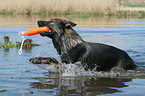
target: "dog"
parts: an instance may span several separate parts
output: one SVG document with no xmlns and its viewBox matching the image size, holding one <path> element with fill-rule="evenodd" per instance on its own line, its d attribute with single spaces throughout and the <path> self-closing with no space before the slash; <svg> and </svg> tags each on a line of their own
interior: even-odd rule
<svg viewBox="0 0 145 96">
<path fill-rule="evenodd" d="M 130 56 L 124 51 L 120 49 L 113 46 L 108 45 L 100 43 L 95 43 L 84 41 L 80 36 L 73 28 L 73 27 L 77 25 L 74 22 L 56 18 L 55 18 L 48 21 L 38 21 L 38 26 L 41 27 L 46 26 L 52 31 L 48 32 L 40 32 L 41 37 L 42 36 L 46 36 L 52 39 L 53 44 L 59 55 L 62 63 L 67 63 L 65 64 L 72 63 L 81 62 L 82 66 L 86 69 L 84 70 L 94 70 L 94 67 L 96 71 L 108 71 L 115 67 L 120 67 L 121 69 L 128 70 L 132 70 L 136 68 L 136 66 L 134 63 L 134 62 Z M 33 59 L 30 60 L 33 61 Z"/>
</svg>

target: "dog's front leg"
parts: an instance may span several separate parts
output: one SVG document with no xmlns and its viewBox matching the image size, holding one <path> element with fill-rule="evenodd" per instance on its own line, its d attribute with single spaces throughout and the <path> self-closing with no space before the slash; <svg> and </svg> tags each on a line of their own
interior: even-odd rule
<svg viewBox="0 0 145 96">
<path fill-rule="evenodd" d="M 69 58 L 67 54 L 68 53 L 64 53 L 59 57 L 61 58 L 61 62 L 64 63 L 68 64 L 69 62 L 70 64 Z"/>
<path fill-rule="evenodd" d="M 30 62 L 34 64 L 51 64 L 58 65 L 59 62 L 54 58 L 52 57 L 37 57 L 29 59 Z"/>
</svg>

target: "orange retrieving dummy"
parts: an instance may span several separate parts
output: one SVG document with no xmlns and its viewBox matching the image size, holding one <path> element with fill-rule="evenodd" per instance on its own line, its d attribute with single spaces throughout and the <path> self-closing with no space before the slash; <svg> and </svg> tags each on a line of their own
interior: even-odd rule
<svg viewBox="0 0 145 96">
<path fill-rule="evenodd" d="M 22 33 L 22 35 L 29 36 L 38 34 L 43 31 L 47 32 L 51 30 L 46 26 L 42 27 L 40 27 L 28 29 Z"/>
</svg>

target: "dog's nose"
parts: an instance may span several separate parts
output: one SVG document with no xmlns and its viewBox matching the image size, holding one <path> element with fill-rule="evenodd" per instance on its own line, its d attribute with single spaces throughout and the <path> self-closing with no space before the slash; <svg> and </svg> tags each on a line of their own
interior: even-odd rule
<svg viewBox="0 0 145 96">
<path fill-rule="evenodd" d="M 42 27 L 42 21 L 37 21 L 38 26 L 41 27 Z"/>
</svg>

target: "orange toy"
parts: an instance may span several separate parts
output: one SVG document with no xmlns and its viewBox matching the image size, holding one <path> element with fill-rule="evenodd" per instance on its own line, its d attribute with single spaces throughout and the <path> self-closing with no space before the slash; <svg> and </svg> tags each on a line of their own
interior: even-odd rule
<svg viewBox="0 0 145 96">
<path fill-rule="evenodd" d="M 28 29 L 22 33 L 22 35 L 29 36 L 35 35 L 38 34 L 43 31 L 47 32 L 51 30 L 46 26 L 43 27 L 40 27 Z"/>
</svg>

